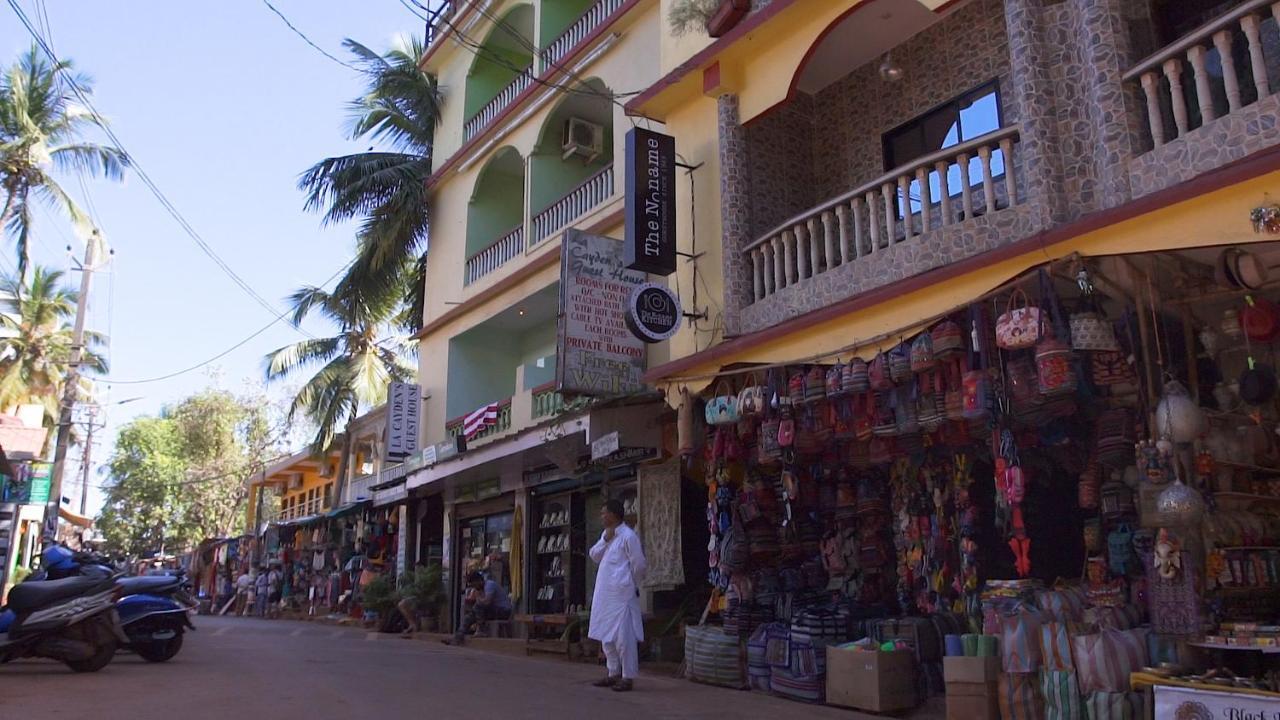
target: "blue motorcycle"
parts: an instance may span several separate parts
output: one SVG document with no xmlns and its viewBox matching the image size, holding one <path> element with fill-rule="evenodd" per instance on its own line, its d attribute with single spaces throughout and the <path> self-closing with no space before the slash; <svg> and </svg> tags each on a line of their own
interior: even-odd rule
<svg viewBox="0 0 1280 720">
<path fill-rule="evenodd" d="M 182 573 L 154 575 L 116 578 L 115 584 L 122 596 L 115 605 L 127 640 L 125 647 L 149 662 L 164 662 L 173 658 L 181 650 L 185 630 L 195 630 L 189 618 L 189 611 L 197 605 L 190 595 L 187 581 Z M 42 571 L 28 580 L 55 580 L 87 574 L 98 574 L 110 571 L 110 561 L 92 553 L 73 551 L 61 545 L 49 544 L 42 552 Z"/>
<path fill-rule="evenodd" d="M 95 672 L 106 666 L 112 659 L 119 645 L 128 641 L 121 628 L 114 604 L 119 593 L 112 574 L 93 572 L 84 576 L 50 581 L 20 583 L 9 592 L 7 604 L 0 615 L 0 664 L 26 657 L 43 657 L 63 662 L 75 672 Z"/>
</svg>

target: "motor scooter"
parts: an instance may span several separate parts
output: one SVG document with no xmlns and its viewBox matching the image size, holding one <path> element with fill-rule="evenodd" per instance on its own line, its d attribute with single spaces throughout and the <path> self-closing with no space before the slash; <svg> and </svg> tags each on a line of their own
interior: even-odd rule
<svg viewBox="0 0 1280 720">
<path fill-rule="evenodd" d="M 21 583 L 10 590 L 7 604 L 0 613 L 0 664 L 26 657 L 44 657 L 62 662 L 75 672 L 96 672 L 109 663 L 120 645 L 129 641 L 121 627 L 115 604 L 120 592 L 112 575 L 94 572 L 83 576 L 56 580 Z"/>
</svg>

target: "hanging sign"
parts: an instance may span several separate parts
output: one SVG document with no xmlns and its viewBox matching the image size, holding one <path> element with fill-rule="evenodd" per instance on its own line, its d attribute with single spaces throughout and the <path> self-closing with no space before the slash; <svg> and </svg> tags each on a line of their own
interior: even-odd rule
<svg viewBox="0 0 1280 720">
<path fill-rule="evenodd" d="M 398 462 L 416 453 L 418 449 L 421 388 L 416 384 L 392 382 L 388 392 L 385 460 Z"/>
<path fill-rule="evenodd" d="M 625 238 L 624 263 L 627 268 L 667 277 L 676 270 L 675 146 L 674 137 L 635 126 L 625 135 Z"/>
<path fill-rule="evenodd" d="M 645 368 L 646 344 L 628 330 L 625 318 L 628 300 L 633 290 L 645 281 L 644 274 L 623 267 L 620 244 L 617 240 L 570 229 L 566 233 L 562 245 L 560 299 L 560 311 L 557 329 L 557 390 L 568 395 L 606 396 L 632 393 L 643 389 L 642 374 Z"/>
<path fill-rule="evenodd" d="M 620 439 L 619 432 L 615 431 L 594 440 L 591 444 L 591 459 L 594 461 L 608 456 L 615 452 L 617 452 L 620 446 Z"/>
<path fill-rule="evenodd" d="M 667 287 L 652 283 L 647 283 L 634 289 L 628 301 L 626 318 L 627 326 L 636 337 L 647 343 L 656 343 L 670 338 L 678 331 L 682 313 L 682 308 L 676 295 Z"/>
<path fill-rule="evenodd" d="M 1154 689 L 1154 718 L 1200 720 L 1280 720 L 1280 701 L 1272 698 L 1233 693 L 1217 692 L 1163 685 L 1157 685 Z"/>
</svg>

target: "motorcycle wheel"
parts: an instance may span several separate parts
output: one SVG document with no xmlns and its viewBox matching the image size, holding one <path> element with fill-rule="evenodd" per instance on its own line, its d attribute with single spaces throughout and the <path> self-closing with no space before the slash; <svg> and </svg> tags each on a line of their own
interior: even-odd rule
<svg viewBox="0 0 1280 720">
<path fill-rule="evenodd" d="M 72 670 L 78 673 L 97 672 L 111 662 L 117 650 L 118 641 L 113 637 L 101 638 L 99 643 L 95 645 L 95 654 L 84 660 L 66 660 L 65 664 Z"/>
<path fill-rule="evenodd" d="M 173 658 L 181 649 L 183 642 L 183 634 L 180 630 L 171 639 L 134 645 L 133 650 L 146 661 L 156 663 L 165 662 Z"/>
</svg>

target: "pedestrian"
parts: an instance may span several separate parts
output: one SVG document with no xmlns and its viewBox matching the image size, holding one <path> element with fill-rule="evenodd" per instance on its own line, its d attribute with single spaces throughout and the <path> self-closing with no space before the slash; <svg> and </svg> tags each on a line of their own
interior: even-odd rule
<svg viewBox="0 0 1280 720">
<path fill-rule="evenodd" d="M 638 643 L 644 639 L 638 587 L 645 575 L 647 568 L 639 537 L 624 521 L 624 506 L 618 499 L 609 499 L 600 510 L 604 532 L 589 552 L 591 559 L 599 565 L 590 615 L 588 637 L 601 642 L 607 661 L 607 676 L 593 684 L 600 687 L 610 687 L 615 691 L 631 691 L 638 671 Z"/>
<path fill-rule="evenodd" d="M 282 575 L 278 567 L 273 566 L 268 573 L 268 596 L 267 615 L 273 618 L 277 617 L 280 606 L 281 599 Z"/>
<path fill-rule="evenodd" d="M 462 645 L 467 631 L 473 624 L 476 628 L 476 637 L 482 637 L 486 635 L 483 629 L 484 623 L 495 620 L 505 620 L 511 617 L 512 607 L 509 595 L 499 582 L 492 579 L 486 580 L 481 572 L 472 572 L 468 579 L 468 588 L 464 598 L 464 617 L 451 640 L 445 639 L 445 644 Z"/>
<path fill-rule="evenodd" d="M 256 602 L 254 614 L 259 617 L 265 617 L 269 596 L 269 575 L 266 567 L 264 566 L 259 568 L 258 574 L 255 580 L 255 590 Z"/>
<path fill-rule="evenodd" d="M 242 572 L 235 582 L 236 602 L 235 614 L 239 616 L 243 616 L 248 608 L 248 605 L 253 586 L 253 581 L 247 566 Z"/>
</svg>

